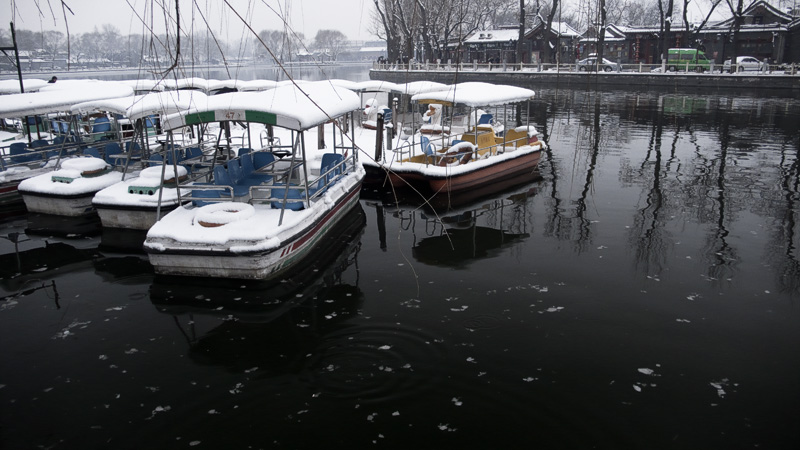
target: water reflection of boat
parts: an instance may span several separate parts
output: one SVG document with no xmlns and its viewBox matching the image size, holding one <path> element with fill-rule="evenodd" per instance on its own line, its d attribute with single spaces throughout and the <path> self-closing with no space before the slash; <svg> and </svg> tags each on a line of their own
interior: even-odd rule
<svg viewBox="0 0 800 450">
<path fill-rule="evenodd" d="M 27 216 L 27 226 L 25 230 L 25 234 L 44 236 L 53 236 L 73 238 L 96 236 L 100 234 L 102 230 L 100 221 L 96 215 L 75 217 L 54 215 L 49 214 L 29 213 Z"/>
<path fill-rule="evenodd" d="M 22 250 L 18 250 L 20 244 L 28 240 L 18 233 L 13 233 L 2 237 L 15 244 L 15 251 L 0 255 L 0 287 L 9 292 L 17 291 L 24 288 L 34 281 L 62 276 L 91 267 L 93 261 L 102 257 L 96 248 L 81 249 L 62 242 L 50 242 L 44 241 L 44 246 Z"/>
<path fill-rule="evenodd" d="M 422 204 L 402 204 L 394 211 L 395 215 L 401 216 L 401 222 L 416 227 L 421 221 L 424 226 L 424 237 L 413 243 L 412 254 L 416 260 L 427 264 L 454 267 L 464 267 L 474 260 L 492 257 L 511 245 L 530 236 L 527 231 L 528 217 L 527 205 L 529 198 L 537 192 L 537 184 L 529 184 L 491 196 L 485 196 L 478 200 L 457 208 L 451 205 Z M 390 204 L 379 208 L 391 208 Z"/>
<path fill-rule="evenodd" d="M 157 276 L 150 288 L 150 297 L 158 312 L 171 315 L 189 345 L 189 356 L 194 362 L 205 365 L 220 365 L 239 372 L 259 368 L 263 371 L 282 373 L 292 367 L 317 344 L 324 330 L 356 315 L 363 301 L 363 294 L 358 285 L 357 269 L 355 281 L 345 281 L 350 267 L 357 263 L 361 237 L 366 223 L 364 211 L 359 205 L 346 216 L 302 265 L 303 269 L 293 272 L 291 277 L 279 282 L 271 281 L 197 280 L 189 284 L 185 277 Z"/>
<path fill-rule="evenodd" d="M 233 314 L 239 319 L 260 322 L 269 321 L 297 305 L 295 301 L 312 297 L 322 289 L 340 289 L 337 277 L 354 262 L 360 247 L 360 238 L 366 222 L 364 211 L 359 204 L 343 218 L 340 222 L 320 243 L 319 247 L 305 258 L 291 275 L 285 279 L 265 281 L 255 280 L 235 280 L 157 276 L 150 290 L 151 299 L 159 311 L 170 314 L 202 313 L 225 316 Z"/>
</svg>

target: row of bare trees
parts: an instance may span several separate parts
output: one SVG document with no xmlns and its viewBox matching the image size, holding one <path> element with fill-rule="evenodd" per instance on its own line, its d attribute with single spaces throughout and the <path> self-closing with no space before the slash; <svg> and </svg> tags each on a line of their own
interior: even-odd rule
<svg viewBox="0 0 800 450">
<path fill-rule="evenodd" d="M 734 19 L 731 31 L 735 41 L 744 18 L 743 13 L 756 0 L 581 0 L 566 3 L 562 0 L 373 0 L 373 32 L 387 42 L 388 60 L 393 61 L 414 58 L 421 61 L 445 60 L 451 58 L 469 35 L 475 31 L 507 27 L 520 28 L 520 35 L 526 30 L 541 24 L 544 29 L 543 36 L 550 36 L 553 24 L 559 22 L 568 24 L 576 30 L 596 29 L 601 53 L 605 29 L 610 24 L 633 26 L 649 26 L 659 29 L 663 49 L 669 48 L 674 40 L 671 33 L 681 30 L 682 47 L 691 47 L 699 44 L 699 34 L 709 24 L 715 10 L 722 6 Z M 704 11 L 702 17 L 689 17 L 690 1 L 700 5 L 696 10 Z M 557 51 L 555 41 L 546 46 L 553 54 Z M 518 60 L 521 56 L 521 39 L 518 39 Z M 677 27 L 672 24 L 682 22 Z"/>
</svg>

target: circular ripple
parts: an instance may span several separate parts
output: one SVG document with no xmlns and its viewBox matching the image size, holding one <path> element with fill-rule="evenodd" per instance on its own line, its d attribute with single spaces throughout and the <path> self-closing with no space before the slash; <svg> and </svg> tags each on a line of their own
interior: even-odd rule
<svg viewBox="0 0 800 450">
<path fill-rule="evenodd" d="M 490 315 L 478 315 L 467 319 L 463 321 L 464 327 L 470 330 L 487 330 L 499 328 L 501 319 L 498 317 Z"/>
<path fill-rule="evenodd" d="M 394 324 L 359 326 L 340 328 L 326 335 L 317 347 L 302 360 L 297 381 L 308 385 L 311 389 L 336 398 L 355 398 L 367 402 L 372 401 L 381 402 L 413 395 L 435 384 L 435 380 L 443 376 L 444 348 L 436 338 L 414 329 L 404 328 Z"/>
</svg>

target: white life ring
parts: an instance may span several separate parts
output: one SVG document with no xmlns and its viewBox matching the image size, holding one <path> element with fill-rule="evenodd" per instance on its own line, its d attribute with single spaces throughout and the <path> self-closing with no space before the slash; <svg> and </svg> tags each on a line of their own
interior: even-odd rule
<svg viewBox="0 0 800 450">
<path fill-rule="evenodd" d="M 244 220 L 254 215 L 255 211 L 254 207 L 250 204 L 237 202 L 223 202 L 219 203 L 214 203 L 201 207 L 195 213 L 195 223 L 205 227 L 217 227 L 238 221 Z"/>
</svg>

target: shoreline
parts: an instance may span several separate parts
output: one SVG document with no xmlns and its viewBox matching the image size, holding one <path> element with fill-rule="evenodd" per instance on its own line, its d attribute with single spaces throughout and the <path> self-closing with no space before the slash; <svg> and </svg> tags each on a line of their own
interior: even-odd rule
<svg viewBox="0 0 800 450">
<path fill-rule="evenodd" d="M 800 97 L 800 75 L 777 74 L 722 74 L 670 73 L 606 72 L 504 71 L 409 70 L 405 71 L 371 69 L 370 79 L 402 83 L 417 81 L 432 81 L 447 84 L 458 82 L 485 82 L 497 84 L 505 84 L 529 88 L 554 87 L 572 89 L 593 89 L 602 88 L 621 89 L 640 88 L 645 89 L 715 93 L 735 91 L 740 94 L 792 95 Z"/>
</svg>

